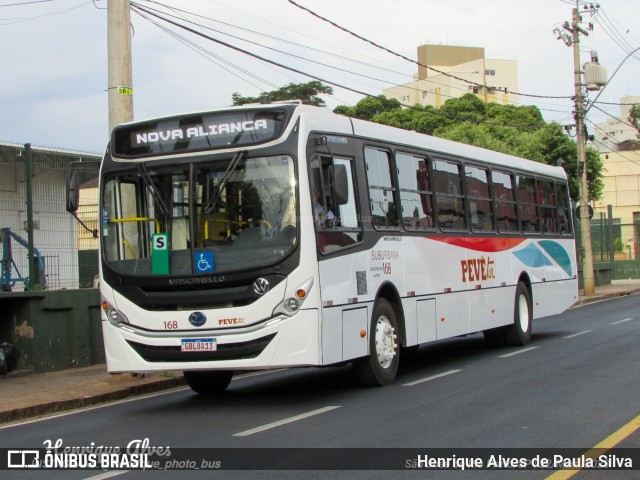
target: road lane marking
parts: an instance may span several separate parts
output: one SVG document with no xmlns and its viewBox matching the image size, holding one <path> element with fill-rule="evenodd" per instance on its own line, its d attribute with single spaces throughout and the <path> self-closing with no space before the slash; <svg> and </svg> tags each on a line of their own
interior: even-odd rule
<svg viewBox="0 0 640 480">
<path fill-rule="evenodd" d="M 173 393 L 192 390 L 187 386 L 180 386 L 145 395 L 136 396 L 114 401 L 109 401 L 93 406 L 82 407 L 55 414 L 50 414 L 44 413 L 39 418 L 28 419 L 24 421 L 17 420 L 13 423 L 9 423 L 5 425 L 0 425 L 0 430 L 8 429 L 55 419 L 59 418 L 106 408 L 123 404 L 145 400 L 155 397 L 172 394 Z M 255 372 L 243 373 L 233 377 L 232 382 L 246 378 L 256 377 L 287 370 L 285 367 L 281 369 L 269 370 Z"/>
<path fill-rule="evenodd" d="M 411 382 L 403 384 L 402 386 L 408 386 L 408 387 L 417 385 L 426 382 L 440 378 L 456 373 L 460 372 L 462 370 L 452 370 L 445 372 L 428 377 Z"/>
<path fill-rule="evenodd" d="M 607 437 L 591 449 L 583 454 L 586 458 L 596 458 L 601 455 L 606 451 L 611 449 L 629 437 L 637 431 L 640 430 L 640 414 L 638 416 Z M 581 469 L 565 469 L 554 472 L 544 480 L 566 480 L 572 477 L 581 471 Z"/>
<path fill-rule="evenodd" d="M 83 480 L 103 480 L 107 479 L 124 474 L 128 472 L 128 470 L 121 471 L 115 470 L 117 471 L 108 471 L 95 476 L 89 477 Z"/>
<path fill-rule="evenodd" d="M 498 358 L 506 358 L 523 353 L 539 348 L 540 347 L 534 346 L 536 347 L 531 347 L 519 350 L 506 354 L 498 356 Z"/>
<path fill-rule="evenodd" d="M 301 420 L 327 412 L 341 407 L 339 406 L 328 406 L 316 410 L 281 420 L 268 424 L 238 433 L 237 433 L 232 436 L 248 436 L 291 423 Z"/>
<path fill-rule="evenodd" d="M 593 332 L 593 330 L 586 330 L 588 331 L 584 331 L 570 335 L 563 337 L 565 339 L 569 339 L 573 338 L 589 333 Z"/>
<path fill-rule="evenodd" d="M 624 323 L 635 319 L 633 318 L 628 318 L 614 322 L 611 323 L 611 325 L 616 325 Z"/>
</svg>

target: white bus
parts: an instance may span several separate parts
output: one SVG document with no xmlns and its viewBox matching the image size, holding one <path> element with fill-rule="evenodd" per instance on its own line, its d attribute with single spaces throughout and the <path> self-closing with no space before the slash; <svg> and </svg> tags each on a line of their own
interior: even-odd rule
<svg viewBox="0 0 640 480">
<path fill-rule="evenodd" d="M 113 372 L 183 371 L 188 384 L 198 393 L 220 392 L 228 386 L 234 371 L 352 363 L 364 384 L 385 385 L 394 381 L 403 348 L 481 331 L 490 343 L 524 345 L 530 342 L 532 320 L 564 311 L 578 299 L 577 274 L 573 224 L 564 169 L 437 138 L 337 115 L 321 108 L 290 104 L 236 107 L 125 124 L 115 128 L 100 170 L 102 321 L 108 371 Z"/>
</svg>

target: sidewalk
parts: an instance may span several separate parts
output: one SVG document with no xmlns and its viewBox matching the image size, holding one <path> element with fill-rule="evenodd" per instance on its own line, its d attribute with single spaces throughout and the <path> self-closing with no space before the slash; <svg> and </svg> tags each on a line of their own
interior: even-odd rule
<svg viewBox="0 0 640 480">
<path fill-rule="evenodd" d="M 134 376 L 130 375 L 109 375 L 104 364 L 89 367 L 45 373 L 12 372 L 6 378 L 0 377 L 0 424 L 102 403 L 181 386 L 185 384 L 182 374 L 178 372 Z M 596 287 L 596 295 L 589 297 L 580 296 L 576 306 L 596 301 L 640 292 L 640 280 L 619 280 L 610 285 Z"/>
</svg>

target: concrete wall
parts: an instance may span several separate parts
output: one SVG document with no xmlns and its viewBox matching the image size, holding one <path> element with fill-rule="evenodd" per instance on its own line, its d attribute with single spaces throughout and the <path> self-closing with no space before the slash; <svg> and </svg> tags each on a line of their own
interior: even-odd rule
<svg viewBox="0 0 640 480">
<path fill-rule="evenodd" d="M 26 369 L 41 372 L 88 366 L 105 361 L 100 316 L 100 297 L 98 289 L 93 289 L 0 293 L 0 342 L 7 341 L 13 344 L 18 352 L 18 369 Z"/>
</svg>

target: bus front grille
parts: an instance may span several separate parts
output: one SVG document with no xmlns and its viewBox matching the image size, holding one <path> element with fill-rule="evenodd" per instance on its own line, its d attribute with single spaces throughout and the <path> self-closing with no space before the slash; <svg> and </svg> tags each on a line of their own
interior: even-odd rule
<svg viewBox="0 0 640 480">
<path fill-rule="evenodd" d="M 130 341 L 126 341 L 145 361 L 152 362 L 188 362 L 209 361 L 232 360 L 247 359 L 254 358 L 261 354 L 276 334 L 275 333 L 252 341 L 217 345 L 217 350 L 213 351 L 199 352 L 182 352 L 180 346 L 152 346 Z"/>
</svg>

